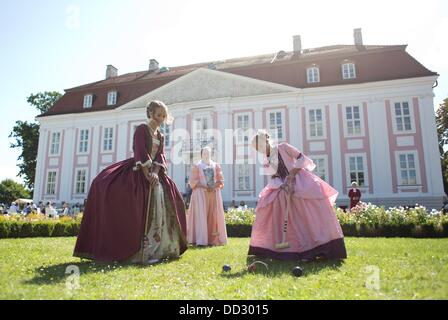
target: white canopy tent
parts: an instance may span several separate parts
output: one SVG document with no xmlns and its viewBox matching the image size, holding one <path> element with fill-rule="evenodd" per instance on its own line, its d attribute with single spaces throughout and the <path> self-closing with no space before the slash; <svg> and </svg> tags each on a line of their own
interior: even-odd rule
<svg viewBox="0 0 448 320">
<path fill-rule="evenodd" d="M 16 199 L 15 202 L 17 205 L 28 204 L 34 201 L 32 199 L 28 199 L 18 198 L 20 199 Z"/>
</svg>

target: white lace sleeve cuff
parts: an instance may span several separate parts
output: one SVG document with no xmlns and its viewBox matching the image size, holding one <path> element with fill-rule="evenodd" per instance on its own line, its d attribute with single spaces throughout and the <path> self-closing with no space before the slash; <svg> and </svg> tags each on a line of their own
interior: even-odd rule
<svg viewBox="0 0 448 320">
<path fill-rule="evenodd" d="M 312 160 L 302 153 L 301 153 L 297 159 L 295 159 L 293 167 L 296 168 L 301 168 L 305 169 L 309 171 L 313 171 L 316 167 L 316 166 Z"/>
<path fill-rule="evenodd" d="M 143 163 L 140 161 L 138 161 L 136 162 L 134 167 L 133 170 L 136 171 L 138 170 L 140 166 L 143 167 L 148 167 L 148 168 L 152 166 L 152 162 L 153 163 L 151 159 L 148 159 L 147 161 Z"/>
</svg>

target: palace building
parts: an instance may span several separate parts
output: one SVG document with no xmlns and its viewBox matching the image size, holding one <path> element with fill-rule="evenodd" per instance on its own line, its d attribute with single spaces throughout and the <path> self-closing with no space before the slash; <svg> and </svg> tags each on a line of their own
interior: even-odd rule
<svg viewBox="0 0 448 320">
<path fill-rule="evenodd" d="M 351 181 L 357 181 L 363 194 L 362 201 L 388 206 L 421 204 L 431 208 L 441 208 L 444 195 L 434 111 L 433 90 L 438 74 L 426 68 L 406 51 L 406 45 L 363 45 L 360 29 L 355 29 L 353 45 L 336 45 L 302 50 L 300 36 L 293 36 L 293 50 L 261 55 L 172 67 L 161 66 L 155 59 L 151 59 L 147 70 L 120 75 L 114 66 L 108 64 L 105 79 L 66 90 L 64 95 L 48 111 L 37 118 L 40 128 L 34 197 L 34 201 L 82 202 L 87 196 L 91 182 L 102 169 L 115 162 L 132 157 L 132 139 L 134 127 L 146 120 L 145 104 L 154 99 L 165 101 L 174 117 L 174 123 L 163 128 L 166 138 L 165 150 L 169 161 L 169 172 L 182 192 L 186 192 L 186 181 L 190 172 L 190 162 L 198 159 L 201 147 L 207 145 L 213 148 L 216 161 L 221 162 L 226 182 L 222 193 L 225 204 L 231 202 L 253 204 L 268 178 L 259 174 L 260 164 L 255 161 L 255 152 L 250 149 L 251 130 L 263 128 L 271 131 L 278 142 L 286 141 L 311 157 L 317 166 L 315 172 L 339 191 L 338 205 L 347 205 Z"/>
</svg>

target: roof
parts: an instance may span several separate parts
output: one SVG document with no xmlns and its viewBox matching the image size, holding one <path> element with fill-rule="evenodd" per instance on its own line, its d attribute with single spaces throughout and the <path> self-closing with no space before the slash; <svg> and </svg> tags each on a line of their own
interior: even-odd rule
<svg viewBox="0 0 448 320">
<path fill-rule="evenodd" d="M 65 94 L 45 113 L 38 117 L 63 114 L 109 110 L 120 106 L 160 87 L 186 74 L 199 68 L 211 68 L 221 71 L 298 88 L 320 87 L 419 77 L 438 75 L 422 65 L 406 51 L 406 45 L 393 45 L 389 46 L 371 45 L 361 47 L 353 45 L 336 45 L 303 50 L 302 53 L 280 51 L 276 53 L 207 62 L 175 67 L 169 67 L 168 71 L 163 72 L 155 71 L 142 71 L 124 74 L 119 76 L 79 86 L 65 90 Z M 341 63 L 347 60 L 356 64 L 356 79 L 343 80 L 341 74 Z M 320 83 L 307 84 L 306 69 L 313 65 L 318 65 L 320 74 Z M 117 105 L 107 107 L 107 93 L 111 91 L 118 91 Z M 92 108 L 83 108 L 83 97 L 87 94 L 93 94 Z"/>
</svg>

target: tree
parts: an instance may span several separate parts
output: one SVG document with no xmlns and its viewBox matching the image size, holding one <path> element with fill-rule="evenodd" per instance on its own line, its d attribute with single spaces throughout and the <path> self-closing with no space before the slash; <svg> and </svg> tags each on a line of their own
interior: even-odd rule
<svg viewBox="0 0 448 320">
<path fill-rule="evenodd" d="M 18 158 L 19 162 L 18 164 L 19 170 L 18 176 L 23 177 L 24 180 L 27 187 L 32 191 L 34 187 L 36 163 L 39 134 L 39 124 L 35 122 L 20 121 L 19 119 L 16 123 L 9 137 L 15 139 L 15 142 L 10 144 L 10 148 L 18 148 L 21 152 Z M 40 115 L 45 112 L 62 96 L 59 92 L 52 91 L 54 92 L 47 92 L 32 94 L 27 98 L 27 102 L 38 110 Z"/>
<path fill-rule="evenodd" d="M 445 192 L 448 193 L 448 150 L 445 148 L 448 144 L 448 98 L 446 98 L 442 104 L 441 103 L 436 113 L 436 120 L 438 137 L 439 145 L 439 149 L 441 157 L 441 162 L 443 179 L 444 187 Z"/>
<path fill-rule="evenodd" d="M 14 180 L 10 179 L 6 179 L 0 182 L 0 203 L 3 203 L 8 205 L 12 202 L 19 198 L 29 198 L 30 194 L 28 190 L 26 190 L 25 186 L 14 181 Z"/>
<path fill-rule="evenodd" d="M 62 96 L 59 92 L 54 91 L 52 92 L 46 92 L 34 94 L 32 94 L 27 98 L 27 102 L 33 106 L 40 111 L 40 114 L 44 113 L 50 109 L 58 99 Z"/>
</svg>

